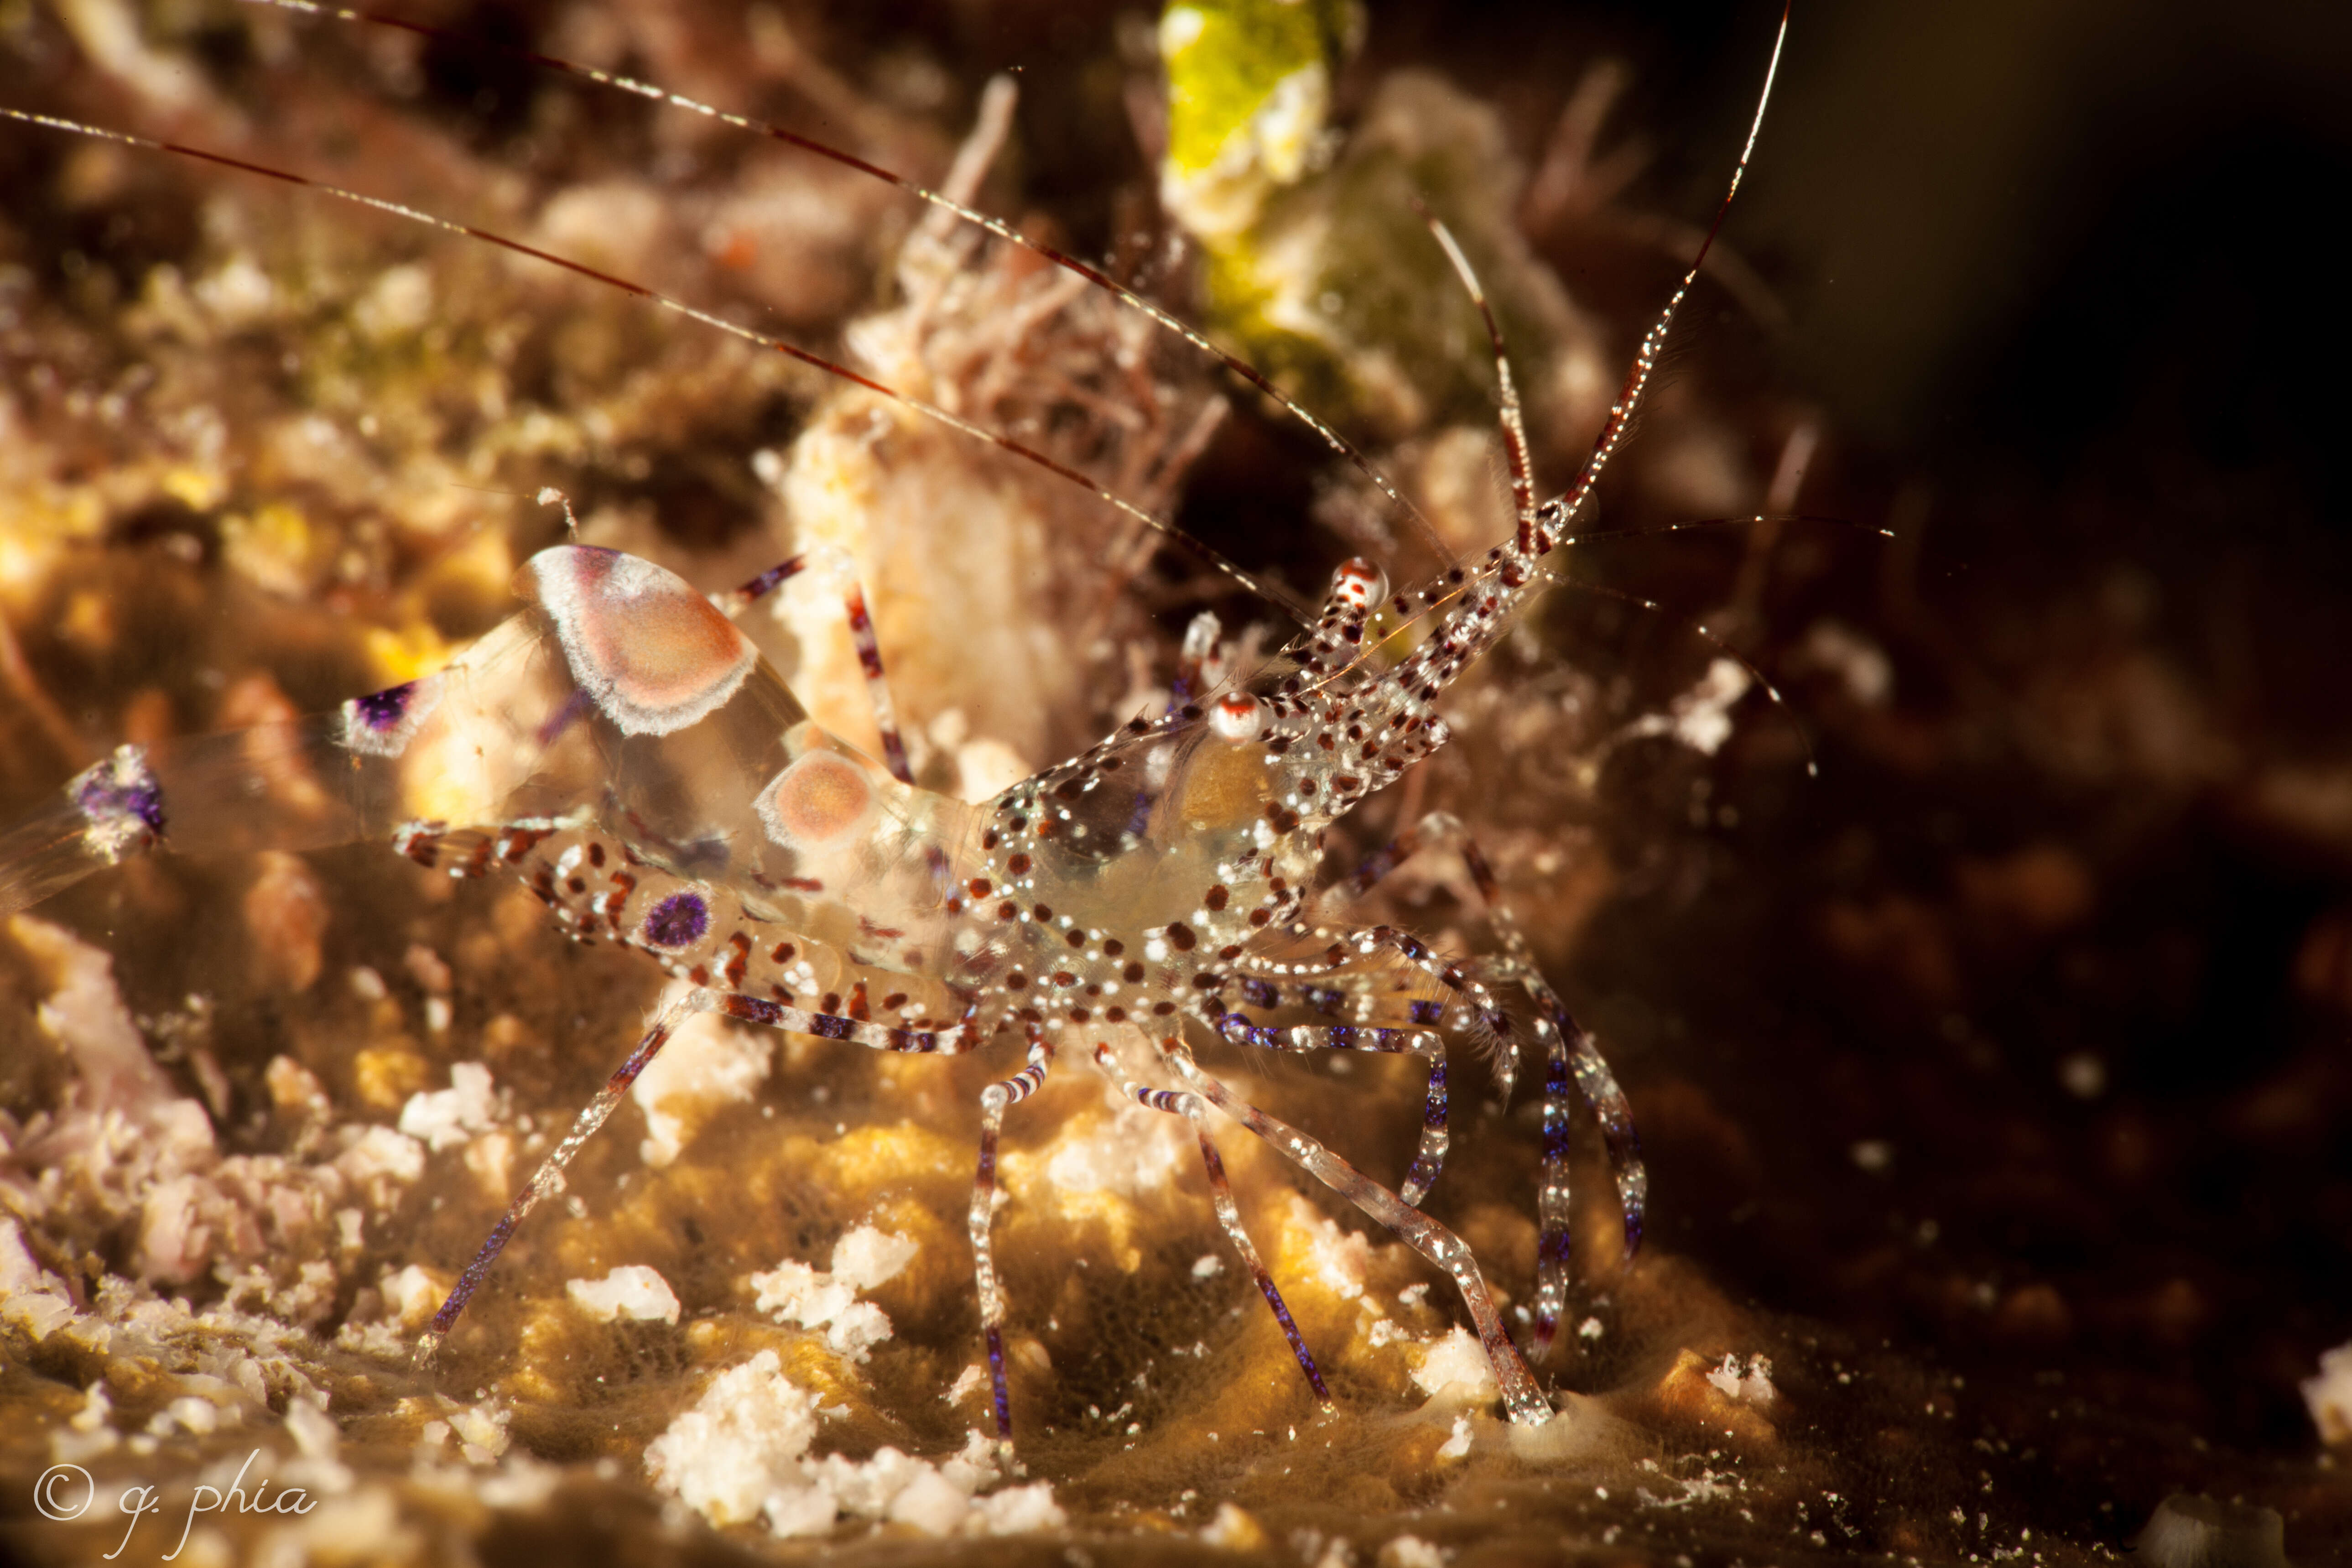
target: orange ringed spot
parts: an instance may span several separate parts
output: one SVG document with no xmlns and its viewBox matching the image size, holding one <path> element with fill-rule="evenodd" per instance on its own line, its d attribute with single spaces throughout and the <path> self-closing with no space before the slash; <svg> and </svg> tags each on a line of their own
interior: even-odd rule
<svg viewBox="0 0 2352 1568">
<path fill-rule="evenodd" d="M 755 798 L 754 807 L 769 837 L 786 847 L 804 850 L 829 849 L 860 836 L 871 819 L 877 804 L 875 785 L 856 762 L 835 752 L 810 751 L 782 771 Z"/>
<path fill-rule="evenodd" d="M 732 698 L 759 659 L 756 649 L 719 610 L 678 576 L 648 561 L 597 546 L 564 545 L 540 552 L 523 567 L 526 586 L 551 621 L 575 682 L 625 734 L 666 734 L 689 727 Z"/>
</svg>

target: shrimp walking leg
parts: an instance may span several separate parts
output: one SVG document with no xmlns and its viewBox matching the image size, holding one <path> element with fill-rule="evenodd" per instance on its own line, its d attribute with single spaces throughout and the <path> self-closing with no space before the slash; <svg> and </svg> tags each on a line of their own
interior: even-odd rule
<svg viewBox="0 0 2352 1568">
<path fill-rule="evenodd" d="M 1496 990 L 1515 986 L 1535 1005 L 1533 1029 L 1544 1061 L 1542 1176 L 1538 1197 L 1539 1224 L 1536 1338 L 1539 1346 L 1550 1345 L 1564 1309 L 1570 1266 L 1571 1203 L 1569 1166 L 1568 1095 L 1571 1082 L 1601 1126 L 1624 1226 L 1624 1258 L 1630 1261 L 1639 1247 L 1646 1205 L 1647 1176 L 1626 1097 L 1592 1037 L 1573 1017 L 1538 968 L 1523 934 L 1509 913 L 1489 863 L 1463 822 L 1446 813 L 1431 813 L 1364 863 L 1354 879 L 1360 891 L 1421 850 L 1458 854 L 1486 907 L 1501 953 L 1468 964 Z"/>
<path fill-rule="evenodd" d="M 1207 1128 L 1206 1105 L 1198 1094 L 1160 1089 L 1125 1079 L 1108 1046 L 1097 1045 L 1095 1060 L 1121 1089 L 1146 1108 L 1187 1118 L 1196 1134 L 1219 1223 L 1261 1292 L 1288 1343 L 1321 1408 L 1332 1408 L 1330 1394 L 1294 1320 L 1244 1224 L 1220 1155 Z"/>
<path fill-rule="evenodd" d="M 912 785 L 914 780 L 872 621 L 860 581 L 842 569 L 845 617 L 853 640 L 882 746 L 886 766 L 899 782 Z M 796 553 L 730 592 L 713 596 L 715 605 L 730 618 L 808 567 L 807 555 Z"/>
<path fill-rule="evenodd" d="M 427 1366 L 524 1217 L 545 1198 L 561 1189 L 562 1170 L 606 1121 L 620 1100 L 688 1017 L 707 1011 L 742 1022 L 908 1054 L 956 1055 L 980 1047 L 983 1037 L 971 1028 L 940 1032 L 903 1029 L 807 1010 L 746 994 L 698 986 L 667 1008 L 576 1120 L 561 1142 L 547 1155 L 488 1237 L 421 1338 L 415 1358 L 417 1366 Z"/>
<path fill-rule="evenodd" d="M 992 1247 L 992 1224 L 995 1205 L 998 1144 L 1005 1110 L 1024 1100 L 1042 1086 L 1050 1068 L 1054 1049 L 1033 1026 L 1028 1063 L 1020 1073 L 989 1086 L 980 1096 L 982 1114 L 978 1162 L 968 1220 L 992 1392 L 993 1414 L 999 1443 L 1009 1446 L 1011 1439 L 1010 1399 L 1001 1336 L 1006 1303 L 995 1268 Z"/>
<path fill-rule="evenodd" d="M 1183 1046 L 1171 1040 L 1163 1046 L 1163 1056 L 1187 1085 L 1307 1172 L 1388 1227 L 1455 1281 L 1497 1378 L 1511 1420 L 1526 1426 L 1549 1421 L 1553 1409 L 1508 1335 L 1470 1247 L 1444 1226 L 1405 1203 L 1396 1193 L 1375 1182 L 1313 1138 L 1251 1105 L 1216 1078 L 1199 1068 Z"/>
<path fill-rule="evenodd" d="M 1425 1059 L 1427 1066 L 1423 1127 L 1414 1160 L 1400 1190 L 1406 1202 L 1418 1207 L 1440 1174 L 1450 1144 L 1448 1067 L 1441 1037 L 1423 1030 L 1348 1024 L 1281 1027 L 1254 1023 L 1247 1015 L 1236 1011 L 1208 1018 L 1218 1036 L 1234 1044 L 1263 1049 L 1299 1051 L 1321 1049 L 1412 1054 Z M 1272 1007 L 1281 995 L 1272 985 L 1259 981 L 1255 1005 Z M 1322 994 L 1336 996 L 1343 994 L 1318 987 Z"/>
</svg>

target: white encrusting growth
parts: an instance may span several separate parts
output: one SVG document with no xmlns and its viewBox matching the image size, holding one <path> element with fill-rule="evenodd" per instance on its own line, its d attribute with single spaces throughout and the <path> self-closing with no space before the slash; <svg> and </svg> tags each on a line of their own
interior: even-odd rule
<svg viewBox="0 0 2352 1568">
<path fill-rule="evenodd" d="M 1105 1117 L 1075 1119 L 1064 1124 L 1045 1150 L 1039 1177 L 1053 1193 L 1069 1195 L 1068 1207 L 1091 1207 L 1096 1194 L 1108 1194 L 1131 1200 L 1161 1193 L 1195 1157 L 1194 1141 L 1184 1124 L 1150 1112 L 1111 1088 L 1104 1095 Z M 1018 1162 L 1007 1156 L 1008 1173 Z"/>
<path fill-rule="evenodd" d="M 1719 657 L 1712 661 L 1704 676 L 1688 689 L 1672 700 L 1665 714 L 1648 714 L 1625 727 L 1624 738 L 1666 736 L 1705 755 L 1713 756 L 1729 737 L 1733 725 L 1729 711 L 1755 683 L 1748 669 L 1735 660 Z"/>
<path fill-rule="evenodd" d="M 623 1318 L 639 1321 L 658 1321 L 676 1325 L 680 1317 L 680 1303 L 668 1284 L 657 1271 L 647 1266 L 623 1266 L 614 1268 L 600 1279 L 576 1279 L 567 1281 L 566 1291 L 571 1300 L 598 1321 L 610 1321 Z"/>
<path fill-rule="evenodd" d="M 872 1346 L 891 1338 L 890 1320 L 878 1305 L 858 1300 L 858 1292 L 878 1287 L 899 1275 L 920 1250 L 916 1241 L 866 1224 L 845 1233 L 835 1246 L 829 1270 L 820 1271 L 797 1259 L 785 1259 L 775 1269 L 751 1275 L 757 1310 L 808 1329 L 824 1331 L 828 1348 L 857 1363 L 866 1360 Z"/>
<path fill-rule="evenodd" d="M 2307 1409 L 2323 1442 L 2332 1445 L 2352 1443 L 2352 1343 L 2346 1343 L 2321 1353 L 2318 1374 L 2301 1383 L 2300 1387 Z"/>
<path fill-rule="evenodd" d="M 1304 1278 L 1341 1300 L 1354 1300 L 1362 1298 L 1370 1255 L 1370 1240 L 1361 1233 L 1345 1230 L 1328 1216 L 1317 1212 L 1301 1194 L 1288 1194 L 1288 1216 L 1292 1226 L 1307 1237 Z"/>
<path fill-rule="evenodd" d="M 26 1247 L 17 1220 L 0 1216 L 0 1322 L 23 1330 L 37 1343 L 75 1317 L 75 1309 L 63 1279 L 39 1267 Z"/>
<path fill-rule="evenodd" d="M 903 1525 L 930 1536 L 1019 1534 L 1060 1528 L 1066 1521 L 1045 1482 L 980 1495 L 999 1476 L 992 1445 L 975 1430 L 960 1453 L 938 1462 L 910 1457 L 887 1446 L 864 1461 L 812 1454 L 823 1415 L 816 1394 L 786 1376 L 776 1351 L 765 1350 L 716 1377 L 695 1405 L 679 1415 L 646 1450 L 646 1468 L 653 1483 L 720 1526 L 762 1523 L 779 1538 L 828 1533 L 844 1516 Z"/>
<path fill-rule="evenodd" d="M 336 1260 L 362 1244 L 366 1225 L 424 1172 L 425 1151 L 415 1140 L 391 1128 L 351 1122 L 330 1128 L 304 1159 L 278 1154 L 223 1155 L 204 1103 L 182 1095 L 153 1061 L 114 984 L 110 956 L 58 926 L 22 914 L 8 921 L 6 933 L 44 974 L 48 992 L 36 1011 L 38 1026 L 62 1047 L 74 1077 L 54 1109 L 33 1118 L 0 1142 L 0 1201 L 31 1225 L 58 1209 L 98 1217 L 135 1237 L 128 1274 L 143 1284 L 180 1285 L 212 1274 L 231 1283 L 233 1302 L 253 1301 L 283 1318 L 307 1325 L 321 1324 L 336 1308 Z M 290 1062 L 268 1074 L 269 1082 L 306 1105 L 305 1073 Z"/>
<path fill-rule="evenodd" d="M 1426 1348 L 1418 1365 L 1412 1371 L 1413 1383 L 1432 1400 L 1483 1405 L 1499 1398 L 1500 1391 L 1493 1366 L 1476 1337 L 1457 1326 Z"/>
<path fill-rule="evenodd" d="M 770 1075 L 776 1037 L 772 1031 L 748 1029 L 709 1012 L 691 1015 L 676 1027 L 667 1045 L 638 1076 L 629 1093 L 646 1117 L 647 1135 L 639 1145 L 646 1164 L 657 1169 L 670 1165 L 710 1117 L 728 1105 L 751 1101 Z M 666 985 L 656 1008 L 663 1016 L 695 987 L 681 979 Z"/>
<path fill-rule="evenodd" d="M 1727 1353 L 1720 1363 L 1707 1372 L 1706 1380 L 1726 1397 L 1761 1408 L 1771 1405 L 1778 1396 L 1771 1380 L 1771 1364 L 1768 1357 L 1759 1354 L 1746 1358 Z"/>
<path fill-rule="evenodd" d="M 2137 1561 L 2152 1568 L 2290 1568 L 2284 1551 L 2284 1520 L 2277 1510 L 2236 1500 L 2224 1502 L 2207 1496 L 2177 1493 L 2163 1499 L 2130 1548 Z"/>
<path fill-rule="evenodd" d="M 490 1070 L 479 1063 L 459 1062 L 451 1066 L 451 1087 L 443 1090 L 416 1092 L 404 1105 L 398 1123 L 399 1131 L 422 1142 L 435 1153 L 468 1142 L 476 1136 L 493 1130 L 500 1117 Z"/>
</svg>

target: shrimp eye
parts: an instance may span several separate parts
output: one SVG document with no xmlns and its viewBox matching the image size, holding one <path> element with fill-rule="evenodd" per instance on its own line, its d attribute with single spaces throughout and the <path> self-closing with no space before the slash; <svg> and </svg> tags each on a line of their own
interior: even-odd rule
<svg viewBox="0 0 2352 1568">
<path fill-rule="evenodd" d="M 1209 721 L 1211 730 L 1219 738 L 1230 742 L 1239 742 L 1252 739 L 1257 734 L 1260 724 L 1260 705 L 1255 698 L 1245 692 L 1234 692 L 1219 699 L 1210 710 Z"/>
<path fill-rule="evenodd" d="M 1331 594 L 1334 599 L 1356 609 L 1364 609 L 1384 597 L 1387 586 L 1385 574 L 1377 566 L 1362 557 L 1354 557 L 1342 563 L 1334 574 Z"/>
<path fill-rule="evenodd" d="M 783 770 L 756 796 L 755 808 L 768 835 L 782 846 L 803 850 L 828 848 L 859 834 L 872 816 L 877 799 L 873 783 L 855 761 L 830 751 L 810 751 Z"/>
</svg>

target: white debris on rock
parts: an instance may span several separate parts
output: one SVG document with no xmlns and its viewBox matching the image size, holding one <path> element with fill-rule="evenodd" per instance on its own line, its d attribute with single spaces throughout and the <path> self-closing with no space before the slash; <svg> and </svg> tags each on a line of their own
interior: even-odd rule
<svg viewBox="0 0 2352 1568">
<path fill-rule="evenodd" d="M 1104 1094 L 1105 1116 L 1072 1118 L 1045 1151 L 1042 1176 L 1047 1190 L 1076 1198 L 1106 1193 L 1130 1199 L 1154 1194 L 1165 1189 L 1176 1173 L 1198 1158 L 1196 1142 L 1185 1120 L 1149 1110 L 1107 1084 Z"/>
<path fill-rule="evenodd" d="M 2178 1493 L 2164 1498 L 2130 1547 L 2137 1562 L 2150 1568 L 2290 1568 L 2284 1549 L 2284 1517 L 2277 1510 L 2240 1501 L 2221 1501 L 2207 1496 Z"/>
<path fill-rule="evenodd" d="M 573 1279 L 566 1283 L 567 1295 L 593 1319 L 608 1322 L 623 1317 L 638 1321 L 660 1321 L 674 1325 L 680 1320 L 680 1303 L 669 1285 L 656 1270 L 645 1265 L 617 1266 L 601 1279 Z"/>
<path fill-rule="evenodd" d="M 50 1332 L 73 1320 L 76 1310 L 63 1279 L 37 1266 L 25 1244 L 19 1224 L 13 1218 L 0 1216 L 0 1321 L 23 1329 L 36 1343 L 45 1340 Z"/>
<path fill-rule="evenodd" d="M 989 1384 L 986 1370 L 981 1363 L 975 1363 L 967 1365 L 950 1387 L 941 1396 L 943 1402 L 954 1405 L 976 1394 Z"/>
<path fill-rule="evenodd" d="M 886 1447 L 866 1460 L 809 1455 L 818 1435 L 818 1396 L 787 1378 L 772 1348 L 718 1375 L 695 1405 L 682 1414 L 646 1449 L 646 1469 L 653 1483 L 722 1527 L 761 1521 L 777 1537 L 801 1537 L 826 1533 L 844 1517 L 893 1522 L 932 1536 L 1016 1534 L 1059 1528 L 1066 1521 L 1047 1483 L 1011 1488 L 982 1498 L 979 1489 L 998 1479 L 992 1445 L 975 1430 L 961 1452 L 936 1464 Z"/>
<path fill-rule="evenodd" d="M 446 1288 L 421 1266 L 412 1264 L 386 1273 L 380 1287 L 387 1308 L 404 1326 L 422 1329 L 446 1295 Z"/>
<path fill-rule="evenodd" d="M 1149 1220 L 1139 1205 L 1163 1199 L 1181 1172 L 1198 1164 L 1198 1145 L 1184 1118 L 1148 1110 L 1107 1082 L 1097 1103 L 1062 1120 L 1042 1149 L 1005 1151 L 999 1166 L 1001 1193 L 1029 1208 L 1072 1224 L 1100 1226 L 1106 1235 L 1090 1249 L 1125 1274 L 1141 1268 L 1144 1254 L 1138 1238 L 1150 1233 Z M 1111 1032 L 1114 1047 L 1129 1042 L 1120 1031 Z"/>
<path fill-rule="evenodd" d="M 751 1276 L 757 1310 L 812 1330 L 824 1330 L 828 1348 L 857 1363 L 866 1361 L 872 1346 L 888 1339 L 893 1331 L 887 1314 L 877 1305 L 858 1300 L 858 1292 L 876 1288 L 898 1275 L 919 1252 L 919 1244 L 901 1235 L 883 1232 L 869 1225 L 855 1227 L 837 1240 L 827 1272 L 794 1259 L 785 1259 L 777 1268 Z"/>
<path fill-rule="evenodd" d="M 1713 660 L 1702 679 L 1671 704 L 1672 732 L 1676 740 L 1705 755 L 1714 755 L 1728 737 L 1732 727 L 1727 711 L 1748 692 L 1752 681 L 1746 668 L 1734 660 L 1720 658 Z"/>
<path fill-rule="evenodd" d="M 142 1283 L 184 1284 L 214 1273 L 232 1285 L 234 1305 L 251 1299 L 279 1318 L 314 1328 L 332 1311 L 336 1280 L 331 1262 L 359 1228 L 346 1215 L 387 1207 L 424 1170 L 424 1150 L 415 1141 L 390 1128 L 349 1124 L 325 1129 L 302 1155 L 221 1155 L 204 1104 L 178 1094 L 151 1056 L 114 984 L 110 955 L 58 926 L 22 914 L 7 921 L 6 932 L 46 975 L 50 990 L 37 1012 L 40 1026 L 62 1047 L 76 1073 L 54 1108 L 34 1115 L 0 1145 L 0 1190 L 9 1209 L 35 1225 L 64 1223 L 77 1232 L 110 1231 L 131 1237 L 132 1277 Z"/>
<path fill-rule="evenodd" d="M 1447 1556 L 1440 1547 L 1410 1534 L 1394 1538 L 1381 1546 L 1377 1556 L 1378 1568 L 1444 1568 Z"/>
<path fill-rule="evenodd" d="M 465 1407 L 453 1414 L 449 1420 L 449 1429 L 460 1444 L 461 1456 L 470 1464 L 481 1465 L 503 1456 L 508 1447 L 510 1413 L 501 1403 L 492 1400 Z"/>
<path fill-rule="evenodd" d="M 1413 1381 L 1433 1402 L 1443 1399 L 1450 1403 L 1484 1404 L 1496 1400 L 1501 1394 L 1491 1363 L 1477 1339 L 1458 1326 L 1427 1346 L 1412 1373 Z"/>
<path fill-rule="evenodd" d="M 2301 1392 L 2322 1442 L 2332 1445 L 2352 1442 L 2352 1342 L 2322 1352 L 2317 1376 L 2301 1382 Z"/>
<path fill-rule="evenodd" d="M 1354 1300 L 1363 1297 L 1370 1254 L 1370 1240 L 1361 1233 L 1346 1230 L 1327 1215 L 1318 1212 L 1301 1195 L 1294 1192 L 1286 1194 L 1289 1207 L 1288 1223 L 1307 1237 L 1306 1278 L 1340 1300 Z"/>
<path fill-rule="evenodd" d="M 402 1110 L 397 1127 L 402 1133 L 422 1141 L 432 1152 L 440 1152 L 494 1129 L 500 1117 L 490 1070 L 480 1063 L 459 1062 L 451 1066 L 451 1088 L 437 1091 L 420 1091 L 411 1096 Z"/>
<path fill-rule="evenodd" d="M 1687 690 L 1671 700 L 1664 714 L 1648 714 L 1628 724 L 1621 733 L 1624 739 L 1666 736 L 1705 755 L 1713 756 L 1728 738 L 1733 726 L 1728 712 L 1748 690 L 1753 678 L 1735 660 L 1719 657 L 1712 661 L 1705 674 Z"/>
<path fill-rule="evenodd" d="M 1269 1544 L 1267 1534 L 1256 1519 L 1244 1510 L 1229 1501 L 1220 1502 L 1214 1515 L 1200 1531 L 1201 1539 L 1211 1546 L 1235 1552 L 1263 1552 Z"/>
<path fill-rule="evenodd" d="M 1879 645 L 1860 631 L 1834 618 L 1822 618 L 1811 626 L 1794 652 L 1793 662 L 1801 667 L 1819 669 L 1836 677 L 1853 700 L 1868 707 L 1884 707 L 1891 698 L 1895 673 L 1891 659 Z"/>
<path fill-rule="evenodd" d="M 1769 1358 L 1760 1354 L 1747 1358 L 1727 1353 L 1721 1363 L 1706 1373 L 1706 1381 L 1725 1397 L 1759 1407 L 1770 1406 L 1778 1396 L 1770 1377 L 1771 1364 Z"/>
<path fill-rule="evenodd" d="M 751 1100 L 770 1075 L 774 1047 L 773 1033 L 742 1028 L 712 1014 L 698 1013 L 687 1019 L 632 1086 L 631 1097 L 646 1116 L 647 1134 L 639 1146 L 645 1163 L 657 1169 L 670 1165 L 713 1113 L 729 1104 Z M 667 985 L 657 1005 L 666 1010 L 693 988 L 682 979 Z"/>
</svg>

